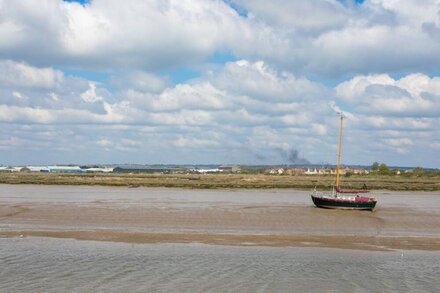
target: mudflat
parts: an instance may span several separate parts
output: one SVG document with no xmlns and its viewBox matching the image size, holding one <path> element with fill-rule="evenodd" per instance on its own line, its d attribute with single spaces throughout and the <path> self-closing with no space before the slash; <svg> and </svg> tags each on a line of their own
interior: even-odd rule
<svg viewBox="0 0 440 293">
<path fill-rule="evenodd" d="M 440 194 L 433 192 L 392 192 L 378 191 L 373 194 L 379 199 L 375 212 L 363 211 L 329 210 L 314 207 L 309 196 L 310 192 L 290 189 L 196 190 L 169 188 L 143 188 L 76 186 L 12 185 L 0 185 L 0 237 L 51 237 L 138 243 L 199 243 L 233 245 L 331 247 L 374 250 L 403 249 L 440 250 Z"/>
</svg>

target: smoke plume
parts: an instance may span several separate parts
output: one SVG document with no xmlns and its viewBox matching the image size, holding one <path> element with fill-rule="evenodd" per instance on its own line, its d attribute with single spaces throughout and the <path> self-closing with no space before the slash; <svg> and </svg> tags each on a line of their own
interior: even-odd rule
<svg viewBox="0 0 440 293">
<path fill-rule="evenodd" d="M 286 149 L 278 149 L 278 151 L 283 160 L 289 163 L 289 164 L 298 165 L 306 165 L 310 164 L 310 163 L 306 158 L 300 157 L 299 152 L 298 150 L 291 148 L 293 149 L 284 150 Z"/>
</svg>

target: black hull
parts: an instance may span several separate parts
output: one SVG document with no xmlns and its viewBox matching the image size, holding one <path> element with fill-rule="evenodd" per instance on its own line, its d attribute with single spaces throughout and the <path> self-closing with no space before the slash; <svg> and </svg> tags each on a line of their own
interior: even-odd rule
<svg viewBox="0 0 440 293">
<path fill-rule="evenodd" d="M 323 208 L 336 209 L 361 210 L 372 210 L 375 208 L 377 201 L 373 200 L 366 202 L 357 202 L 354 200 L 334 199 L 315 196 L 311 195 L 312 199 L 314 203 L 317 207 Z"/>
</svg>

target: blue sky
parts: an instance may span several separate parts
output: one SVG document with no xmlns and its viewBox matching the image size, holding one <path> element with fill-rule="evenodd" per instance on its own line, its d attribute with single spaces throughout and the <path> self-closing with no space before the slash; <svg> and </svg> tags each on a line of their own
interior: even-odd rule
<svg viewBox="0 0 440 293">
<path fill-rule="evenodd" d="M 298 152 L 300 157 L 315 163 L 334 163 L 336 159 L 337 129 L 337 111 L 342 110 L 347 114 L 343 159 L 350 164 L 369 164 L 379 161 L 392 165 L 440 167 L 440 80 L 439 76 L 440 28 L 439 0 L 415 1 L 364 1 L 234 0 L 222 1 L 200 0 L 165 1 L 151 0 L 19 1 L 0 1 L 0 159 L 0 165 L 18 164 L 91 163 L 264 164 L 296 163 L 285 154 Z"/>
</svg>

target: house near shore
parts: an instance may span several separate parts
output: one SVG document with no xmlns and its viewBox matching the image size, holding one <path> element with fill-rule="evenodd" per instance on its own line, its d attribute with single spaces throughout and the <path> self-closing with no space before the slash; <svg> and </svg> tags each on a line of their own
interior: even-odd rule
<svg viewBox="0 0 440 293">
<path fill-rule="evenodd" d="M 337 171 L 336 172 L 336 168 L 316 168 L 312 167 L 304 168 L 298 167 L 300 168 L 272 168 L 265 171 L 266 174 L 277 175 L 335 175 Z M 340 175 L 346 175 L 347 173 L 358 174 L 369 174 L 368 170 L 360 168 L 344 168 L 340 170 Z"/>
<path fill-rule="evenodd" d="M 305 174 L 305 170 L 302 168 L 287 168 L 289 169 L 285 169 L 284 173 L 288 175 L 301 175 Z"/>
<path fill-rule="evenodd" d="M 345 174 L 348 173 L 357 174 L 355 175 L 360 175 L 369 174 L 369 171 L 365 169 L 357 168 L 345 168 L 344 171 L 345 169 Z"/>
<path fill-rule="evenodd" d="M 319 174 L 318 169 L 316 168 L 307 168 L 307 169 L 304 174 L 307 175 L 315 175 Z"/>
<path fill-rule="evenodd" d="M 268 173 L 272 175 L 282 175 L 284 172 L 284 168 L 273 168 L 269 170 Z"/>
</svg>

